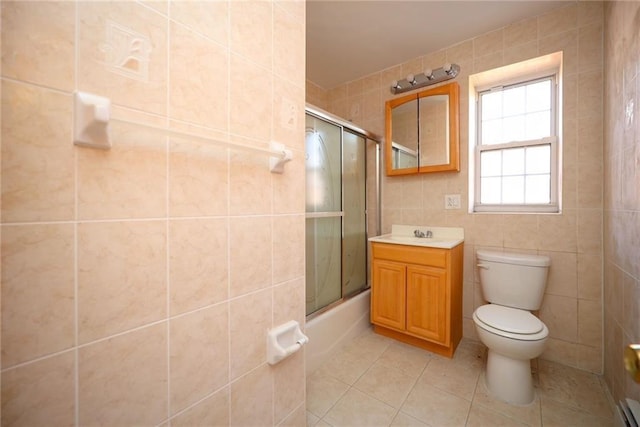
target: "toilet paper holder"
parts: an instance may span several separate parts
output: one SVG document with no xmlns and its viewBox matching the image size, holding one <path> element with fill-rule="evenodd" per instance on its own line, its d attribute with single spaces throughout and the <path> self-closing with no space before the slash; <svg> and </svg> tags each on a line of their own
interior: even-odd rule
<svg viewBox="0 0 640 427">
<path fill-rule="evenodd" d="M 291 320 L 279 326 L 268 331 L 267 336 L 267 362 L 271 365 L 276 364 L 302 348 L 302 346 L 309 342 L 309 338 L 301 331 L 299 323 L 295 320 Z"/>
</svg>

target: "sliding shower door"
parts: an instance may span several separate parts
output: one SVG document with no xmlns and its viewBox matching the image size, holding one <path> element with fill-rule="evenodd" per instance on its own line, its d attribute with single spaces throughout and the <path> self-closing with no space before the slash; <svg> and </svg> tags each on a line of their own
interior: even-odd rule
<svg viewBox="0 0 640 427">
<path fill-rule="evenodd" d="M 335 124 L 307 113 L 306 120 L 306 312 L 310 314 L 361 290 L 367 286 L 366 181 L 365 159 L 366 139 Z"/>
<path fill-rule="evenodd" d="M 343 296 L 348 296 L 361 290 L 367 283 L 367 270 L 366 266 L 367 260 L 366 203 L 365 138 L 355 134 L 345 129 L 343 133 L 343 172 L 342 176 L 343 194 L 343 228 L 342 285 Z"/>
<path fill-rule="evenodd" d="M 342 235 L 341 178 L 342 169 L 341 140 L 341 128 L 319 119 L 306 115 L 306 142 L 305 146 L 306 160 L 306 310 L 309 314 L 341 298 L 341 241 Z"/>
</svg>

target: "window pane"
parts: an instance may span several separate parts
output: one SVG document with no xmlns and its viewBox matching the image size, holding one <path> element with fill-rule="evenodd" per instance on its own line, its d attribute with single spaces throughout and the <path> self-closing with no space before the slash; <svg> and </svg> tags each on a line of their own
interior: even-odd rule
<svg viewBox="0 0 640 427">
<path fill-rule="evenodd" d="M 482 121 L 482 144 L 485 145 L 497 144 L 502 142 L 502 119 L 498 119 L 494 120 Z"/>
<path fill-rule="evenodd" d="M 501 166 L 502 162 L 502 150 L 497 150 L 493 151 L 485 151 L 481 152 L 481 176 L 485 177 L 492 176 L 499 176 L 502 174 L 502 170 Z"/>
<path fill-rule="evenodd" d="M 524 176 L 510 176 L 502 179 L 502 203 L 515 204 L 520 204 L 524 203 Z"/>
<path fill-rule="evenodd" d="M 516 88 L 508 89 L 503 91 L 503 116 L 509 116 L 523 114 L 525 111 L 525 92 L 526 86 L 521 86 Z"/>
<path fill-rule="evenodd" d="M 490 177 L 488 178 L 481 178 L 481 204 L 497 204 L 501 202 L 501 178 Z"/>
<path fill-rule="evenodd" d="M 526 148 L 526 174 L 533 174 L 550 173 L 551 163 L 550 157 L 551 153 L 551 144 L 532 147 Z"/>
<path fill-rule="evenodd" d="M 525 139 L 525 116 L 519 115 L 520 116 L 507 117 L 503 119 L 503 133 L 502 142 L 507 143 L 507 142 L 520 141 Z"/>
<path fill-rule="evenodd" d="M 534 175 L 526 177 L 526 203 L 534 203 L 543 204 L 550 203 L 550 175 Z"/>
<path fill-rule="evenodd" d="M 526 86 L 526 108 L 529 112 L 546 110 L 550 110 L 551 104 L 551 80 L 546 80 Z"/>
<path fill-rule="evenodd" d="M 525 171 L 525 148 L 519 148 L 517 149 L 508 149 L 503 151 L 503 155 L 502 172 L 504 176 L 511 175 L 524 175 Z"/>
<path fill-rule="evenodd" d="M 551 129 L 550 116 L 549 112 L 543 112 L 528 114 L 526 116 L 526 122 L 525 127 L 526 131 L 525 136 L 526 139 L 537 139 L 550 136 Z"/>
<path fill-rule="evenodd" d="M 492 119 L 502 117 L 502 93 L 499 91 L 497 92 L 486 93 L 481 96 L 482 102 L 482 114 L 481 121 Z"/>
</svg>

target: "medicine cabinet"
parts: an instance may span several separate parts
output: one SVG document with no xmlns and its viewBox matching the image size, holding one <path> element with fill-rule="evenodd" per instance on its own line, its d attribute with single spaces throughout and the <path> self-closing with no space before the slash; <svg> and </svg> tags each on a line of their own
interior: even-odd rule
<svg viewBox="0 0 640 427">
<path fill-rule="evenodd" d="M 459 171 L 459 85 L 455 82 L 447 84 L 387 101 L 385 105 L 386 147 L 386 172 L 388 176 L 435 172 Z"/>
</svg>

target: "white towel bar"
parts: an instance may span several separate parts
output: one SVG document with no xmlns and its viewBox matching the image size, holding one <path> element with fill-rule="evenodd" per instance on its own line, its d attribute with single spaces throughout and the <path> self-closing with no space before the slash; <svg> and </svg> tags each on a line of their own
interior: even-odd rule
<svg viewBox="0 0 640 427">
<path fill-rule="evenodd" d="M 107 150 L 111 148 L 111 142 L 109 137 L 108 126 L 111 121 L 132 125 L 154 131 L 170 137 L 202 142 L 231 148 L 237 150 L 249 151 L 270 156 L 270 171 L 276 173 L 282 173 L 284 169 L 284 164 L 293 158 L 292 150 L 286 149 L 284 144 L 272 141 L 269 148 L 262 148 L 219 139 L 210 138 L 157 126 L 124 119 L 110 117 L 110 102 L 108 98 L 82 92 L 74 92 L 74 144 L 76 145 Z"/>
</svg>

